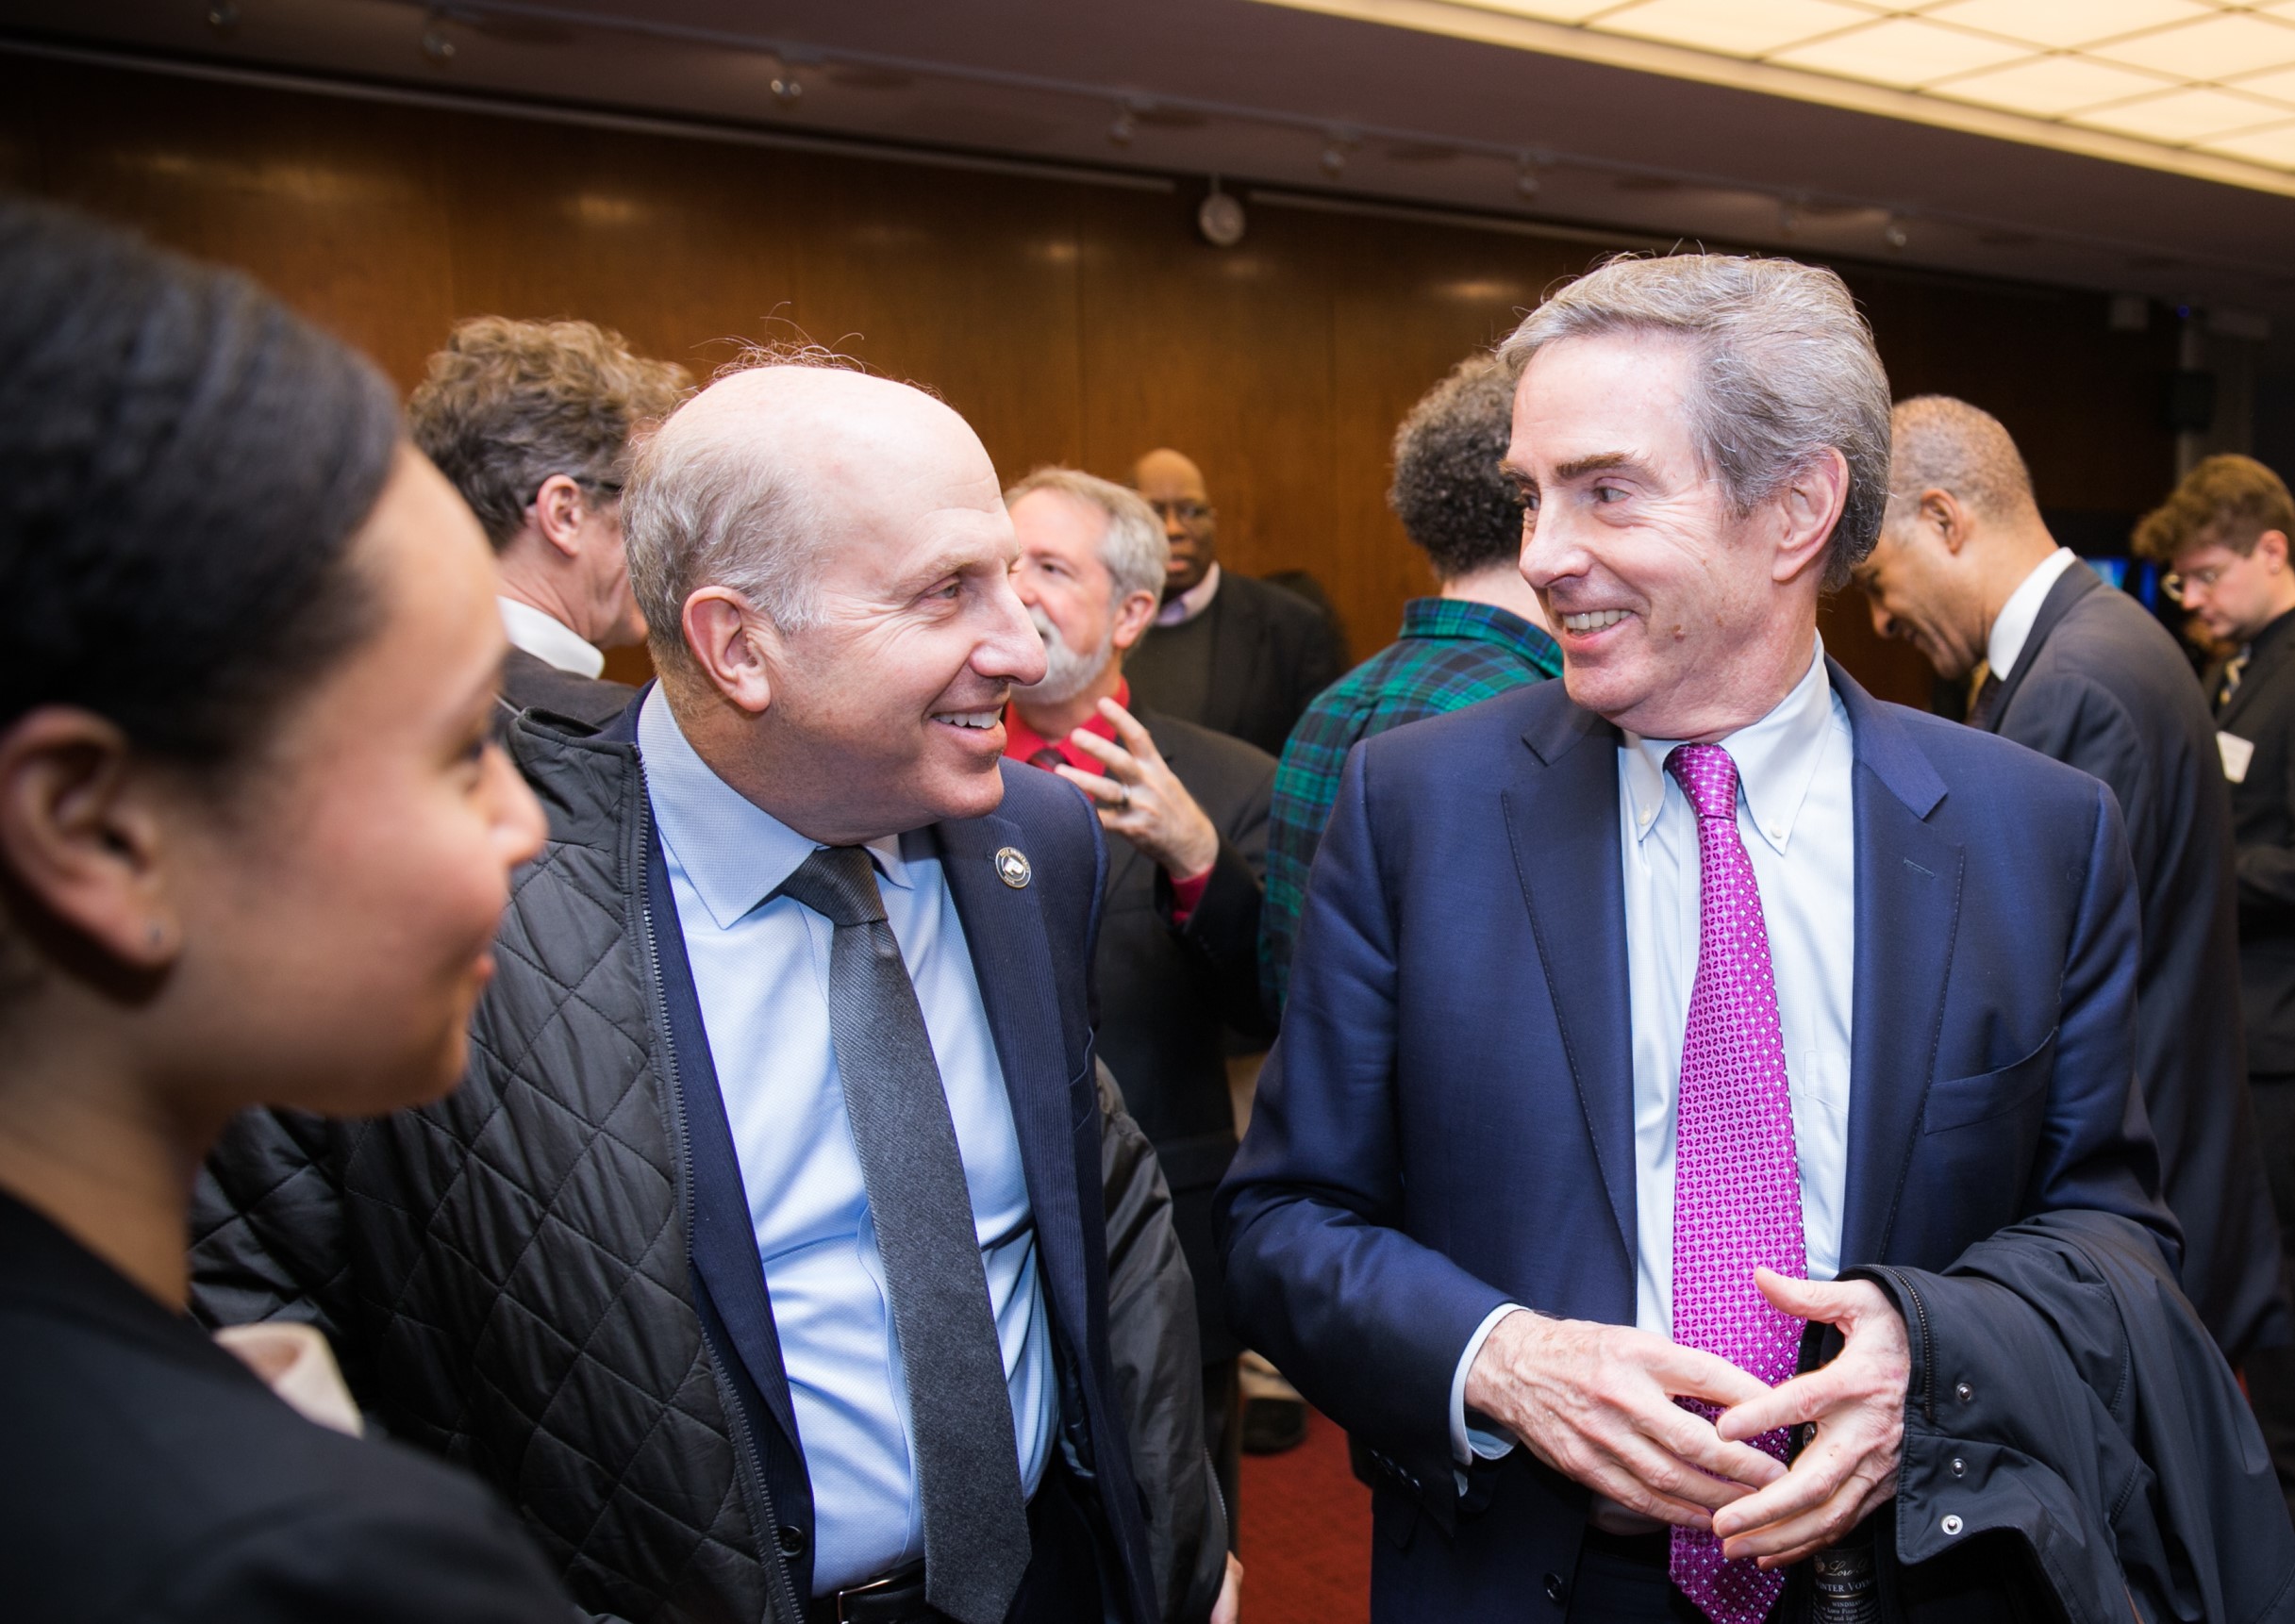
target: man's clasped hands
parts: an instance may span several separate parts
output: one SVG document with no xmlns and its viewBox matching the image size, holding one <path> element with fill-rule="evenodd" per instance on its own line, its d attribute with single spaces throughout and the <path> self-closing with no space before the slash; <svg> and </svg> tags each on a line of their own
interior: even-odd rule
<svg viewBox="0 0 2295 1624">
<path fill-rule="evenodd" d="M 1466 1404 L 1560 1472 L 1627 1510 L 1671 1524 L 1713 1531 L 1728 1559 L 1755 1559 L 1765 1568 L 1788 1566 L 1837 1542 L 1895 1492 L 1909 1364 L 1906 1328 L 1883 1291 L 1867 1281 L 1815 1283 L 1786 1278 L 1764 1268 L 1755 1277 L 1765 1299 L 1786 1315 L 1836 1326 L 1844 1335 L 1842 1351 L 1832 1362 L 1771 1388 L 1722 1358 L 1634 1328 L 1514 1313 L 1495 1326 L 1468 1372 Z M 1789 1467 L 1750 1442 L 1775 1429 L 1808 1423 L 1817 1429 Z M 1721 1407 L 1712 1421 L 1675 1403 L 1677 1395 Z"/>
</svg>

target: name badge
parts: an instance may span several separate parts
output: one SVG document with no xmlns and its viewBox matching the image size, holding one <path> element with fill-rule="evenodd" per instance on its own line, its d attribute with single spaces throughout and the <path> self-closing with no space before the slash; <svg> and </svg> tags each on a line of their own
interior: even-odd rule
<svg viewBox="0 0 2295 1624">
<path fill-rule="evenodd" d="M 2235 784 L 2243 783 L 2256 747 L 2253 742 L 2227 732 L 2219 731 L 2216 736 L 2224 774 L 2228 781 Z"/>
</svg>

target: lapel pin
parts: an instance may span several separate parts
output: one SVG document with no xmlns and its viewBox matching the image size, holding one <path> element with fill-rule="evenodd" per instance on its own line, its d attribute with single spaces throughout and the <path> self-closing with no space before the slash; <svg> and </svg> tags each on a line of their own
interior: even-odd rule
<svg viewBox="0 0 2295 1624">
<path fill-rule="evenodd" d="M 999 878 L 1008 887 L 1015 889 L 1026 887 L 1031 878 L 1031 868 L 1024 854 L 1015 848 L 1007 846 L 1000 849 L 995 854 L 994 863 Z"/>
</svg>

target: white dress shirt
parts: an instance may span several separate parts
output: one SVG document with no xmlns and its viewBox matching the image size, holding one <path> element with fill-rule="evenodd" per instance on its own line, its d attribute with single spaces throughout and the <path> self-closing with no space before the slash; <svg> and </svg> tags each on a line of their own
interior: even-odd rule
<svg viewBox="0 0 2295 1624">
<path fill-rule="evenodd" d="M 507 636 L 512 645 L 561 671 L 595 680 L 606 667 L 604 653 L 547 613 L 510 597 L 498 595 L 497 600 Z"/>
<path fill-rule="evenodd" d="M 1855 924 L 1853 741 L 1845 709 L 1830 687 L 1820 641 L 1807 673 L 1768 716 L 1721 741 L 1739 771 L 1738 828 L 1753 865 L 1768 932 L 1792 1109 L 1808 1278 L 1828 1281 L 1838 1272 L 1846 1174 Z M 1681 1056 L 1699 944 L 1701 873 L 1695 815 L 1663 763 L 1676 743 L 1626 733 L 1617 752 L 1634 1095 L 1637 1326 L 1671 1337 L 1675 1119 Z M 1495 1310 L 1468 1344 L 1454 1377 L 1451 1417 L 1454 1454 L 1493 1458 L 1512 1446 L 1505 1438 L 1467 1427 L 1462 1404 L 1466 1372 L 1491 1330 L 1516 1304 Z"/>
<path fill-rule="evenodd" d="M 1987 660 L 1990 672 L 2005 682 L 2011 674 L 2029 637 L 2044 600 L 2061 575 L 2079 561 L 2077 555 L 2068 548 L 2059 547 L 2031 572 L 2005 601 L 1994 621 L 1987 639 Z"/>
<path fill-rule="evenodd" d="M 720 780 L 684 737 L 657 685 L 640 707 L 638 739 L 682 934 L 751 1213 L 814 1499 L 816 1594 L 868 1581 L 924 1552 L 903 1374 L 880 1256 L 831 1037 L 827 1002 L 833 925 L 791 898 L 766 899 L 817 847 Z M 1056 1410 L 1048 1321 L 1017 1129 L 965 936 L 938 859 L 920 834 L 871 843 L 889 920 L 914 984 L 955 1122 L 1010 1392 L 1023 1485 L 1033 1496 L 1052 1449 Z"/>
</svg>

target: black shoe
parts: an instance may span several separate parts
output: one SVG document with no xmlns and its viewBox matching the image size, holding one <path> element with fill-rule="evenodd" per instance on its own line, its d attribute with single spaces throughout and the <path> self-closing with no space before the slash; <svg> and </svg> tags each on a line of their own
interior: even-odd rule
<svg viewBox="0 0 2295 1624">
<path fill-rule="evenodd" d="M 1307 1435 L 1307 1407 L 1304 1400 L 1268 1398 L 1250 1398 L 1244 1403 L 1240 1443 L 1243 1453 L 1266 1456 L 1285 1452 L 1303 1445 Z"/>
</svg>

